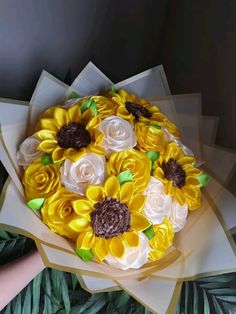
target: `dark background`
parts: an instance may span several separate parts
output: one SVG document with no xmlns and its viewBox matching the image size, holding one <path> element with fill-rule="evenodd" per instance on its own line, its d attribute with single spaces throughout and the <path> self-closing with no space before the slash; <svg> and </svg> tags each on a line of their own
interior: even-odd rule
<svg viewBox="0 0 236 314">
<path fill-rule="evenodd" d="M 42 68 L 63 80 L 70 67 L 72 71 L 72 80 L 91 59 L 113 82 L 119 81 L 161 63 L 164 65 L 172 94 L 181 93 L 202 92 L 203 114 L 220 116 L 217 143 L 236 151 L 236 129 L 235 125 L 236 113 L 235 63 L 236 47 L 236 1 L 208 0 L 200 0 L 196 1 L 186 0 L 173 1 L 163 0 L 150 1 L 136 0 L 130 1 L 91 0 L 0 0 L 0 97 L 29 100 Z"/>
</svg>

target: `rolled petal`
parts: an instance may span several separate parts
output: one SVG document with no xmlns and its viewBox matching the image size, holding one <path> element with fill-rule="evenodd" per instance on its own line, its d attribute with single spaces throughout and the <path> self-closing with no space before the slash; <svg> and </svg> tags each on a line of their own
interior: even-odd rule
<svg viewBox="0 0 236 314">
<path fill-rule="evenodd" d="M 72 220 L 68 223 L 68 227 L 72 230 L 76 232 L 81 232 L 88 228 L 89 224 L 89 221 L 85 218 L 80 217 L 82 218 L 77 218 Z"/>
<path fill-rule="evenodd" d="M 118 258 L 122 258 L 124 254 L 125 251 L 125 247 L 123 242 L 121 238 L 117 237 L 113 237 L 115 238 L 111 238 L 109 242 L 109 247 L 110 253 L 114 256 Z"/>
<path fill-rule="evenodd" d="M 38 147 L 39 150 L 49 154 L 52 153 L 52 152 L 55 148 L 57 145 L 57 141 L 55 140 L 45 140 L 41 142 Z"/>
<path fill-rule="evenodd" d="M 144 195 L 140 194 L 135 194 L 137 195 L 133 195 L 135 196 L 130 200 L 129 205 L 128 207 L 131 212 L 138 212 L 142 211 L 143 208 L 145 203 L 145 199 L 146 199 Z"/>
<path fill-rule="evenodd" d="M 60 162 L 64 160 L 66 158 L 65 153 L 65 149 L 58 146 L 59 147 L 56 147 L 52 153 L 52 158 L 54 163 Z"/>
<path fill-rule="evenodd" d="M 68 114 L 70 121 L 77 122 L 81 121 L 80 120 L 81 113 L 79 105 L 76 105 L 68 109 Z"/>
<path fill-rule="evenodd" d="M 42 129 L 45 129 L 50 130 L 55 132 L 59 131 L 60 127 L 55 121 L 55 120 L 48 118 L 47 118 L 40 119 L 40 125 Z"/>
<path fill-rule="evenodd" d="M 176 190 L 175 193 L 175 197 L 178 202 L 180 205 L 184 205 L 186 202 L 186 197 L 183 191 L 179 189 L 180 190 Z"/>
<path fill-rule="evenodd" d="M 122 184 L 120 189 L 119 196 L 120 201 L 124 203 L 128 202 L 131 198 L 132 199 L 134 191 L 134 186 L 132 182 L 129 182 Z"/>
<path fill-rule="evenodd" d="M 139 245 L 139 237 L 137 233 L 133 232 L 126 232 L 123 234 L 123 238 L 125 242 L 128 245 L 126 246 L 133 247 L 138 247 Z"/>
<path fill-rule="evenodd" d="M 66 125 L 69 121 L 67 111 L 65 109 L 57 107 L 54 112 L 54 117 L 57 123 L 61 126 Z"/>
<path fill-rule="evenodd" d="M 131 216 L 131 228 L 134 230 L 139 231 L 143 231 L 150 227 L 152 223 L 142 214 L 140 213 L 132 213 Z"/>
<path fill-rule="evenodd" d="M 120 189 L 120 185 L 118 179 L 114 176 L 110 176 L 105 182 L 104 186 L 104 190 L 107 197 L 108 196 L 116 198 L 117 195 Z"/>
<path fill-rule="evenodd" d="M 78 151 L 72 148 L 70 148 L 66 150 L 65 155 L 66 157 L 74 162 L 78 161 L 81 158 L 86 155 L 86 149 L 83 148 Z"/>
<path fill-rule="evenodd" d="M 95 237 L 92 231 L 93 230 L 88 230 L 90 231 L 82 232 L 80 233 L 77 239 L 76 246 L 78 248 L 88 250 L 93 246 L 95 239 Z"/>
<path fill-rule="evenodd" d="M 86 196 L 93 204 L 101 201 L 105 196 L 105 194 L 103 188 L 100 186 L 93 185 L 89 185 L 86 191 Z"/>
<path fill-rule="evenodd" d="M 95 237 L 95 241 L 92 249 L 95 256 L 99 261 L 103 261 L 107 256 L 109 252 L 108 247 L 108 240 L 107 240 L 103 238 Z"/>
<path fill-rule="evenodd" d="M 91 212 L 93 209 L 91 202 L 87 200 L 83 200 L 83 199 L 81 200 L 77 200 L 72 202 L 72 204 L 73 208 L 76 213 L 76 214 L 84 216 L 86 216 L 91 213 Z"/>
<path fill-rule="evenodd" d="M 44 129 L 39 131 L 34 135 L 39 139 L 42 140 L 56 140 L 56 132 L 51 130 Z"/>
</svg>

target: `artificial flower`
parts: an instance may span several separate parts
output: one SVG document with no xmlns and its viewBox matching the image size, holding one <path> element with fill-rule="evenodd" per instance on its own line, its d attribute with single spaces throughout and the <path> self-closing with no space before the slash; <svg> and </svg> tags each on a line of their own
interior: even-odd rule
<svg viewBox="0 0 236 314">
<path fill-rule="evenodd" d="M 166 193 L 176 199 L 180 205 L 186 204 L 190 210 L 194 210 L 200 207 L 201 195 L 200 188 L 200 184 L 197 178 L 201 173 L 201 171 L 194 167 L 195 162 L 195 158 L 191 156 L 185 156 L 180 146 L 173 142 L 168 144 L 168 145 L 164 154 L 155 162 L 153 175 L 164 184 Z"/>
<path fill-rule="evenodd" d="M 152 224 L 141 212 L 144 206 L 145 198 L 142 194 L 134 194 L 133 182 L 126 182 L 121 185 L 115 176 L 109 176 L 106 180 L 103 186 L 89 185 L 86 191 L 86 201 L 75 201 L 74 206 L 83 216 L 89 223 L 89 227 L 79 234 L 76 245 L 77 249 L 89 250 L 91 249 L 96 258 L 101 261 L 105 259 L 110 254 L 117 258 L 123 258 L 127 247 L 139 247 L 139 238 L 138 233 L 147 229 Z"/>
<path fill-rule="evenodd" d="M 154 261 L 162 257 L 168 248 L 172 245 L 174 237 L 174 231 L 172 223 L 167 219 L 169 218 L 165 218 L 162 224 L 156 225 L 153 226 L 153 228 L 155 235 L 152 239 L 149 240 L 149 242 L 151 250 L 149 255 L 149 259 L 153 261 Z"/>
<path fill-rule="evenodd" d="M 144 213 L 150 221 L 154 224 L 160 224 L 169 213 L 171 209 L 172 205 L 172 198 L 168 195 L 165 193 L 163 184 L 160 181 L 153 177 L 152 176 L 145 191 L 144 192 L 145 197 L 146 195 L 146 199 L 143 211 Z"/>
<path fill-rule="evenodd" d="M 108 255 L 105 260 L 105 262 L 111 266 L 119 269 L 126 270 L 131 268 L 133 269 L 137 269 L 141 267 L 148 261 L 148 257 L 150 252 L 150 248 L 148 238 L 141 232 L 138 233 L 139 239 L 139 246 L 137 247 L 130 247 L 126 248 L 125 254 L 122 258 L 118 258 L 111 255 Z"/>
<path fill-rule="evenodd" d="M 117 176 L 122 172 L 128 170 L 131 172 L 133 178 L 134 188 L 135 192 L 143 192 L 146 188 L 150 179 L 151 162 L 147 155 L 144 153 L 134 149 L 129 149 L 116 153 L 112 153 L 107 163 L 108 173 Z"/>
<path fill-rule="evenodd" d="M 47 198 L 41 210 L 42 218 L 44 223 L 48 225 L 51 230 L 61 235 L 65 236 L 74 240 L 76 240 L 77 236 L 80 231 L 85 229 L 89 225 L 88 221 L 76 212 L 77 207 L 74 210 L 73 203 L 75 201 L 79 201 L 80 197 L 76 194 L 68 192 L 65 188 L 61 188 L 54 194 L 51 197 Z"/>
<path fill-rule="evenodd" d="M 84 195 L 86 187 L 90 184 L 96 185 L 103 184 L 106 174 L 106 162 L 105 157 L 94 154 L 89 153 L 79 159 L 77 162 L 73 162 L 67 158 L 64 163 L 60 169 L 61 175 L 61 180 L 62 184 L 66 187 L 68 191 L 82 195 Z"/>
<path fill-rule="evenodd" d="M 104 154 L 104 149 L 98 144 L 102 141 L 103 135 L 96 129 L 101 121 L 99 117 L 93 115 L 90 109 L 86 110 L 81 114 L 80 106 L 75 105 L 67 109 L 60 107 L 48 108 L 39 121 L 35 135 L 36 138 L 40 140 L 38 148 L 41 151 L 48 154 L 52 154 L 52 158 L 53 162 L 60 162 L 68 158 L 73 161 L 77 161 L 81 157 L 88 153 Z"/>
<path fill-rule="evenodd" d="M 19 166 L 27 167 L 29 165 L 36 159 L 42 156 L 43 154 L 44 153 L 38 150 L 37 151 L 38 144 L 39 146 L 40 141 L 35 138 L 36 137 L 31 136 L 27 138 L 21 143 L 21 144 L 17 153 L 17 162 Z"/>
<path fill-rule="evenodd" d="M 99 124 L 98 129 L 104 136 L 102 141 L 101 144 L 106 150 L 106 155 L 109 156 L 112 151 L 119 152 L 133 147 L 136 146 L 136 138 L 131 124 L 127 121 L 116 116 L 111 116 L 105 119 Z"/>
<path fill-rule="evenodd" d="M 56 192 L 61 186 L 60 176 L 59 165 L 43 165 L 41 162 L 41 158 L 37 158 L 31 165 L 27 167 L 24 173 L 22 181 L 24 188 L 26 199 L 29 200 L 36 198 L 46 198 L 50 196 Z"/>
<path fill-rule="evenodd" d="M 181 206 L 178 202 L 174 200 L 172 203 L 170 210 L 168 214 L 168 217 L 173 226 L 175 232 L 177 232 L 184 228 L 185 225 L 187 221 L 188 209 L 187 205 L 186 204 L 182 205 Z"/>
</svg>

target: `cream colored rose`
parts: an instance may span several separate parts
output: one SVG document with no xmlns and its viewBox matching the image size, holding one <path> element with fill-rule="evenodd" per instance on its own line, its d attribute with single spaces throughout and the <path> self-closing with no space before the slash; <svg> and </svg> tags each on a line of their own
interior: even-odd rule
<svg viewBox="0 0 236 314">
<path fill-rule="evenodd" d="M 140 268 L 143 265 L 148 261 L 148 257 L 150 250 L 150 248 L 148 240 L 146 236 L 141 232 L 139 234 L 139 246 L 137 247 L 132 247 L 126 248 L 125 253 L 123 258 L 118 258 L 111 256 L 113 255 L 108 255 L 105 260 L 106 263 L 115 268 L 126 270 L 131 268 L 136 269 Z"/>
<path fill-rule="evenodd" d="M 177 138 L 168 132 L 168 130 L 164 127 L 162 127 L 163 132 L 165 133 L 166 139 L 169 143 L 171 141 L 176 143 L 179 147 L 180 146 L 185 155 L 192 156 L 194 156 L 194 154 L 191 149 L 186 146 Z"/>
<path fill-rule="evenodd" d="M 40 141 L 32 136 L 25 139 L 20 146 L 20 147 L 17 153 L 17 161 L 19 166 L 27 167 L 29 165 L 36 159 L 42 156 L 44 153 L 38 150 L 37 149 L 37 148 L 40 143 Z"/>
<path fill-rule="evenodd" d="M 61 172 L 61 181 L 68 191 L 83 195 L 88 184 L 99 185 L 97 184 L 102 184 L 105 178 L 106 174 L 106 166 L 105 157 L 94 154 L 91 153 L 87 154 L 76 162 L 73 162 L 67 158 L 60 170 Z"/>
<path fill-rule="evenodd" d="M 150 221 L 154 224 L 160 224 L 168 214 L 170 211 L 172 203 L 172 199 L 169 195 L 165 194 L 164 187 L 162 183 L 160 181 L 153 177 L 152 176 L 147 187 L 145 191 L 144 190 L 144 194 L 146 197 L 146 201 L 143 209 L 144 213 Z"/>
<path fill-rule="evenodd" d="M 177 232 L 184 228 L 184 226 L 185 226 L 188 213 L 188 209 L 187 205 L 185 205 L 181 206 L 178 202 L 174 200 L 170 211 L 168 215 L 168 217 L 170 221 L 173 225 L 174 231 Z"/>
<path fill-rule="evenodd" d="M 104 138 L 101 145 L 106 149 L 106 153 L 109 155 L 111 151 L 119 152 L 127 149 L 136 146 L 136 136 L 131 124 L 127 121 L 123 119 L 116 116 L 110 116 L 102 121 L 99 126 L 98 129 L 104 134 Z"/>
</svg>

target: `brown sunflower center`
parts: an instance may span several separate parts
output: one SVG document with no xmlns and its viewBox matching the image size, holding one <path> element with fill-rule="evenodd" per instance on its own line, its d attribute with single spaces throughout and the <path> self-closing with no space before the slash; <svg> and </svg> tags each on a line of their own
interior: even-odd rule
<svg viewBox="0 0 236 314">
<path fill-rule="evenodd" d="M 75 150 L 79 150 L 84 147 L 86 147 L 90 144 L 91 138 L 90 134 L 85 128 L 85 126 L 80 123 L 73 122 L 69 122 L 68 124 L 62 126 L 60 130 L 57 133 L 57 135 L 58 145 L 63 148 L 74 148 Z"/>
<path fill-rule="evenodd" d="M 141 115 L 142 116 L 146 118 L 151 118 L 152 114 L 148 109 L 139 104 L 131 102 L 125 102 L 125 106 L 128 112 L 132 114 L 135 118 L 136 121 L 138 121 Z"/>
<path fill-rule="evenodd" d="M 91 214 L 91 223 L 95 236 L 108 239 L 109 238 L 117 237 L 130 229 L 130 213 L 127 206 L 123 203 L 116 199 L 110 197 L 106 197 L 101 202 L 94 204 L 94 210 Z"/>
<path fill-rule="evenodd" d="M 167 163 L 162 163 L 162 167 L 164 174 L 165 178 L 169 180 L 172 180 L 175 187 L 182 188 L 185 184 L 186 173 L 185 172 L 182 167 L 175 159 L 171 158 L 170 158 Z"/>
</svg>

